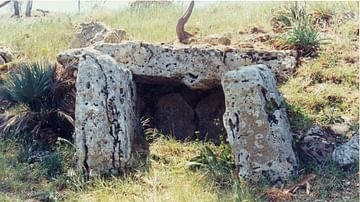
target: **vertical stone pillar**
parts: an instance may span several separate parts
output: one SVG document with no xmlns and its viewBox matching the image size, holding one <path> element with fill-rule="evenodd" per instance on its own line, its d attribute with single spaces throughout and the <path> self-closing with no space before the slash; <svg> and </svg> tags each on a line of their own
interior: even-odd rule
<svg viewBox="0 0 360 202">
<path fill-rule="evenodd" d="M 131 71 L 122 68 L 109 56 L 96 51 L 84 51 L 79 58 L 78 71 L 76 85 L 77 90 L 75 112 L 75 139 L 78 161 L 78 166 L 87 174 L 91 176 L 109 174 L 117 175 L 124 167 L 128 165 L 131 155 L 132 140 L 137 126 L 137 120 L 135 109 L 136 90 Z"/>
<path fill-rule="evenodd" d="M 249 66 L 241 67 L 237 70 L 226 72 L 222 79 L 222 84 L 225 96 L 225 102 L 226 110 L 223 117 L 224 126 L 225 126 L 229 142 L 235 155 L 235 162 L 239 169 L 239 175 L 246 179 L 255 181 L 262 177 L 266 178 L 272 182 L 284 182 L 292 175 L 296 172 L 297 163 L 292 146 L 292 137 L 290 133 L 290 127 L 285 109 L 283 106 L 283 99 L 276 87 L 276 83 L 270 70 L 264 65 L 253 65 Z"/>
</svg>

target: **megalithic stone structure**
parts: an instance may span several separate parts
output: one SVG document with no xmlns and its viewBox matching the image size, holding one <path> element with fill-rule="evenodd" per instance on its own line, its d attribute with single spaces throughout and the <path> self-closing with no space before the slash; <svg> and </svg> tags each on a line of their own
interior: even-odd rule
<svg viewBox="0 0 360 202">
<path fill-rule="evenodd" d="M 237 49 L 222 49 L 204 46 L 174 46 L 131 41 L 113 44 L 99 42 L 88 48 L 70 50 L 58 55 L 58 61 L 66 68 L 77 69 L 77 96 L 75 114 L 75 128 L 78 163 L 89 175 L 117 174 L 130 163 L 133 139 L 138 126 L 136 99 L 142 96 L 136 94 L 135 85 L 164 85 L 173 84 L 185 86 L 190 90 L 201 91 L 222 88 L 225 96 L 225 105 L 226 111 L 223 117 L 223 123 L 241 175 L 247 179 L 254 180 L 264 177 L 273 182 L 284 182 L 292 175 L 296 173 L 297 162 L 292 148 L 290 128 L 285 109 L 282 104 L 283 100 L 277 89 L 274 77 L 282 74 L 284 69 L 294 69 L 296 64 L 296 55 L 289 52 L 246 51 Z M 201 107 L 194 111 L 189 104 L 188 111 L 201 114 Z M 224 99 L 221 93 L 211 99 Z M 166 116 L 158 120 L 168 120 L 173 117 Z M 164 96 L 171 100 L 179 95 L 174 96 Z M 175 113 L 182 109 L 170 109 Z"/>
<path fill-rule="evenodd" d="M 285 109 L 282 104 L 283 100 L 276 87 L 276 83 L 270 70 L 264 65 L 253 65 L 251 66 L 241 67 L 236 70 L 230 71 L 225 74 L 222 79 L 222 84 L 225 96 L 226 113 L 224 113 L 223 120 L 231 147 L 235 156 L 235 162 L 239 169 L 239 175 L 247 179 L 257 180 L 261 177 L 265 177 L 272 182 L 284 182 L 291 176 L 295 174 L 297 163 L 292 147 L 292 137 L 290 133 L 290 127 Z"/>
<path fill-rule="evenodd" d="M 107 174 L 119 174 L 129 163 L 131 155 L 131 145 L 137 125 L 138 119 L 136 116 L 135 108 L 136 90 L 131 71 L 122 68 L 109 56 L 96 51 L 84 51 L 79 59 L 78 70 L 76 85 L 77 92 L 76 96 L 75 117 L 75 141 L 78 160 L 78 166 L 88 175 L 93 176 Z"/>
</svg>

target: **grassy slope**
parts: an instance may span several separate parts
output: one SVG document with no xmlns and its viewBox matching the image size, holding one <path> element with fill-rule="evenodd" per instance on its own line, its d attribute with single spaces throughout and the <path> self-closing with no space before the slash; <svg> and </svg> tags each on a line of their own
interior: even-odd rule
<svg viewBox="0 0 360 202">
<path fill-rule="evenodd" d="M 97 179 L 90 185 L 85 184 L 75 175 L 63 174 L 52 179 L 44 177 L 44 168 L 36 164 L 18 163 L 18 147 L 13 143 L 0 141 L 0 201 L 14 201 L 26 198 L 43 198 L 64 199 L 72 201 L 101 201 L 118 200 L 139 201 L 176 201 L 232 201 L 236 199 L 248 199 L 253 202 L 254 196 L 259 196 L 259 190 L 241 185 L 237 187 L 221 185 L 216 177 L 210 175 L 203 171 L 191 172 L 187 166 L 188 160 L 197 155 L 199 151 L 204 145 L 197 142 L 189 143 L 181 143 L 171 140 L 160 140 L 150 145 L 150 153 L 154 158 L 149 159 L 150 165 L 148 169 L 139 169 L 133 176 L 120 179 L 105 180 Z M 292 79 L 280 87 L 289 104 L 296 108 L 298 113 L 293 124 L 300 129 L 308 127 L 310 121 L 316 121 L 323 125 L 330 125 L 343 117 L 349 117 L 353 124 L 358 120 L 358 58 L 354 48 L 358 41 L 351 41 L 355 36 L 352 30 L 358 26 L 355 22 L 350 21 L 325 34 L 332 39 L 331 45 L 323 45 L 322 50 L 319 57 L 301 65 Z M 18 51 L 18 60 L 55 60 L 56 53 L 67 49 L 78 24 L 89 19 L 97 19 L 115 28 L 124 28 L 133 39 L 157 42 L 172 41 L 176 39 L 174 29 L 177 18 L 184 12 L 185 8 L 155 8 L 138 11 L 130 11 L 106 12 L 98 9 L 88 16 L 61 16 L 56 15 L 43 18 L 23 19 L 17 20 L 5 18 L 0 18 L 0 44 L 7 45 Z M 254 25 L 263 27 L 265 31 L 270 31 L 269 19 L 271 14 L 271 9 L 276 3 L 263 3 L 256 5 L 249 3 L 214 6 L 200 10 L 195 9 L 192 17 L 187 25 L 187 29 L 200 35 L 236 33 Z M 315 194 L 307 199 L 311 202 L 315 199 L 333 198 L 334 193 L 342 193 L 347 179 L 358 182 L 358 178 L 340 173 L 338 168 L 332 166 L 321 168 L 312 167 L 312 170 L 321 175 L 314 184 Z M 356 4 L 348 2 L 338 3 L 336 8 L 333 4 L 324 5 L 337 11 L 346 10 L 357 10 Z M 358 199 L 358 193 L 353 189 L 346 201 Z M 226 178 L 230 176 L 221 174 L 217 178 Z M 221 150 L 214 146 L 210 146 L 216 150 Z M 325 6 L 321 4 L 313 7 Z"/>
</svg>

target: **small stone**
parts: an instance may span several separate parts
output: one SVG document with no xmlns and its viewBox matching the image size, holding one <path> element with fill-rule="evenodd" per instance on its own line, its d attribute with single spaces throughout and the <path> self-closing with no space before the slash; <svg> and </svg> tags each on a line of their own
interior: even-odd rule
<svg viewBox="0 0 360 202">
<path fill-rule="evenodd" d="M 96 43 L 104 42 L 107 43 L 118 43 L 122 41 L 122 40 L 126 38 L 126 33 L 124 30 L 116 29 L 118 30 L 113 30 L 109 28 L 104 24 L 99 22 L 91 22 L 87 23 L 83 23 L 79 26 L 81 26 L 80 30 L 76 33 L 70 47 L 73 48 L 81 48 L 90 46 L 95 44 Z"/>
<path fill-rule="evenodd" d="M 249 33 L 251 34 L 262 33 L 267 33 L 265 31 L 258 27 L 254 27 L 256 26 L 252 27 L 249 29 Z"/>
<path fill-rule="evenodd" d="M 345 136 L 349 133 L 347 132 L 350 132 L 350 128 L 349 125 L 348 125 L 344 123 L 341 124 L 339 123 L 332 125 L 331 128 L 332 129 L 334 133 Z"/>
<path fill-rule="evenodd" d="M 306 136 L 315 136 L 326 137 L 328 134 L 327 130 L 318 125 L 314 124 L 316 125 L 314 125 L 309 129 L 308 130 L 305 135 Z"/>
<path fill-rule="evenodd" d="M 352 164 L 359 161 L 359 136 L 360 135 L 356 134 L 347 142 L 340 146 L 335 149 L 332 154 L 332 159 L 337 162 L 342 166 L 344 166 Z"/>
<path fill-rule="evenodd" d="M 231 40 L 227 37 L 223 36 L 212 35 L 214 36 L 210 36 L 208 37 L 204 40 L 206 44 L 207 43 L 208 43 L 212 45 L 225 45 L 227 46 L 231 44 Z"/>
</svg>

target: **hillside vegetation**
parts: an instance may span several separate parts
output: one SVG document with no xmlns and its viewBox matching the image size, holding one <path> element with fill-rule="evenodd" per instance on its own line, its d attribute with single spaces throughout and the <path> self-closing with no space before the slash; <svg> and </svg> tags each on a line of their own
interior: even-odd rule
<svg viewBox="0 0 360 202">
<path fill-rule="evenodd" d="M 76 171 L 73 143 L 59 138 L 53 148 L 45 148 L 34 157 L 32 146 L 21 143 L 21 139 L 28 136 L 24 134 L 18 134 L 12 138 L 0 138 L 0 201 L 22 201 L 29 199 L 44 201 L 270 201 L 357 201 L 359 197 L 359 188 L 358 165 L 345 169 L 333 162 L 322 164 L 308 162 L 300 171 L 300 175 L 293 183 L 301 181 L 308 173 L 314 173 L 317 177 L 311 183 L 311 195 L 302 190 L 292 197 L 271 186 L 265 181 L 255 184 L 246 183 L 236 177 L 233 159 L 229 146 L 225 141 L 218 145 L 200 140 L 180 142 L 162 135 L 150 133 L 146 135 L 149 145 L 149 154 L 145 159 L 142 150 L 135 154 L 136 166 L 132 171 L 121 177 L 100 178 L 87 181 Z M 299 65 L 294 75 L 278 87 L 284 95 L 293 132 L 301 135 L 315 123 L 323 127 L 330 128 L 337 124 L 347 124 L 351 129 L 346 135 L 336 136 L 336 144 L 343 143 L 354 134 L 358 133 L 359 109 L 359 44 L 359 2 L 354 2 L 306 3 L 306 12 L 313 13 L 318 22 L 316 39 L 323 39 L 319 43 L 315 42 L 314 54 L 301 56 Z M 132 40 L 139 40 L 151 42 L 176 42 L 175 27 L 178 19 L 186 8 L 185 6 L 161 6 L 113 11 L 97 8 L 90 13 L 82 15 L 53 13 L 48 16 L 16 19 L 5 16 L 0 17 L 0 46 L 6 46 L 16 51 L 13 63 L 36 61 L 54 63 L 59 52 L 67 50 L 80 23 L 92 20 L 98 20 L 112 27 L 126 30 Z M 259 3 L 247 2 L 225 2 L 203 8 L 196 8 L 185 28 L 199 38 L 215 34 L 229 37 L 233 44 L 246 40 L 253 35 L 239 34 L 256 27 L 275 36 L 264 45 L 268 48 L 288 49 L 301 48 L 297 43 L 291 43 L 291 37 L 284 37 L 287 32 L 273 33 L 272 21 L 278 8 L 290 4 L 285 2 L 263 2 Z M 20 113 L 25 107 L 19 104 L 4 112 L 9 115 Z M 0 72 L 8 70 L 9 66 L 0 66 Z M 354 13 L 354 17 L 346 17 L 345 13 Z M 328 25 L 326 16 L 331 16 Z"/>
</svg>

